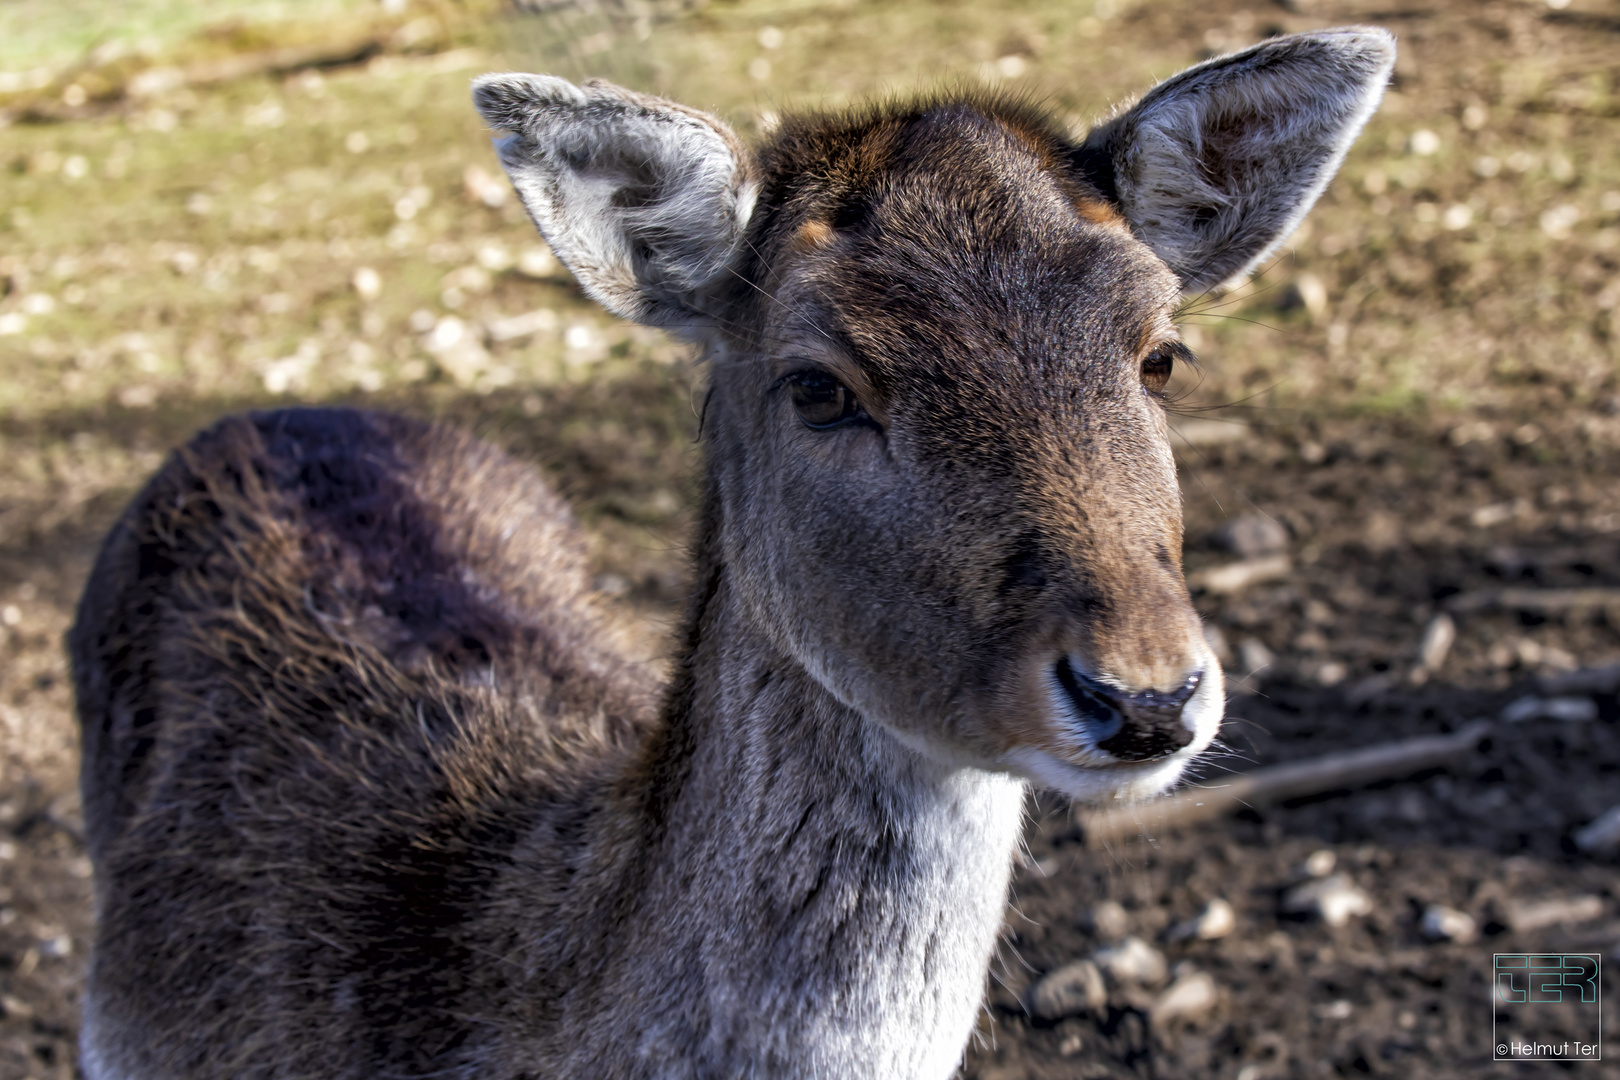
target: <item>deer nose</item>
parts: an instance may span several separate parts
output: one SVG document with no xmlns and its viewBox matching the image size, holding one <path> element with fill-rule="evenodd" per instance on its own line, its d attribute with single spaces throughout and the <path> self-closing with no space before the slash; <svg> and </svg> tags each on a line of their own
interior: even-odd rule
<svg viewBox="0 0 1620 1080">
<path fill-rule="evenodd" d="M 1151 690 L 1131 692 L 1112 687 L 1080 671 L 1065 654 L 1057 661 L 1056 674 L 1081 723 L 1096 747 L 1123 761 L 1140 762 L 1166 757 L 1193 741 L 1194 733 L 1181 719 L 1183 708 L 1198 688 L 1203 672 L 1193 672 L 1181 686 L 1170 692 Z"/>
</svg>

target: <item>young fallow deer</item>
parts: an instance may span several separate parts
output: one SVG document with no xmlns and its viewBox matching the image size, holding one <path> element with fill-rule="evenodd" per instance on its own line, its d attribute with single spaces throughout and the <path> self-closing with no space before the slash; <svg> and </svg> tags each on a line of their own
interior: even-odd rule
<svg viewBox="0 0 1620 1080">
<path fill-rule="evenodd" d="M 1183 583 L 1178 489 L 1160 390 L 1184 351 L 1172 322 L 1178 296 L 1241 273 L 1297 225 L 1379 99 L 1394 57 L 1389 34 L 1354 27 L 1273 40 L 1182 72 L 1075 144 L 1030 105 L 970 94 L 790 120 L 753 152 L 712 116 L 615 87 L 520 74 L 481 77 L 474 94 L 517 190 L 555 252 L 610 311 L 702 342 L 710 367 L 706 477 L 690 602 L 669 687 L 614 650 L 589 589 L 580 537 L 566 509 L 527 468 L 456 432 L 382 414 L 298 409 L 228 418 L 179 451 L 116 525 L 94 570 L 72 636 L 98 924 L 84 1009 L 83 1068 L 90 1079 L 948 1077 L 961 1062 L 1000 925 L 1027 780 L 1082 798 L 1146 796 L 1168 787 L 1217 732 L 1224 688 Z"/>
</svg>

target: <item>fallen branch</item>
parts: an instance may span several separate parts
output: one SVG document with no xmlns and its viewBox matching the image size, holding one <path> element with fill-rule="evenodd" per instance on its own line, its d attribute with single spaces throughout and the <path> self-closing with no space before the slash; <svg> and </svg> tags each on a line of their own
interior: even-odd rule
<svg viewBox="0 0 1620 1080">
<path fill-rule="evenodd" d="M 194 64 L 183 69 L 183 83 L 191 86 L 216 84 L 258 75 L 284 75 L 311 68 L 333 67 L 360 63 L 382 53 L 388 46 L 390 36 L 384 32 L 360 35 L 347 41 L 318 43 L 278 48 L 226 57 Z"/>
<path fill-rule="evenodd" d="M 1604 587 L 1591 587 L 1558 589 L 1514 588 L 1509 587 L 1461 593 L 1448 599 L 1444 606 L 1453 613 L 1468 613 L 1493 610 L 1510 610 L 1538 614 L 1555 614 L 1606 609 L 1620 610 L 1620 588 Z"/>
<path fill-rule="evenodd" d="M 1584 668 L 1575 671 L 1541 677 L 1537 682 L 1543 693 L 1554 696 L 1573 695 L 1606 695 L 1620 693 L 1620 662 L 1601 666 Z"/>
<path fill-rule="evenodd" d="M 1165 799 L 1134 804 L 1084 815 L 1081 821 L 1085 843 L 1094 846 L 1149 830 L 1161 831 L 1231 814 L 1238 810 L 1370 783 L 1439 766 L 1472 751 L 1494 726 L 1488 721 L 1476 721 L 1449 735 L 1419 737 L 1255 770 L 1232 778 L 1220 787 L 1185 789 Z"/>
<path fill-rule="evenodd" d="M 54 122 L 83 118 L 127 100 L 147 99 L 185 87 L 209 86 L 259 75 L 279 77 L 305 70 L 353 65 L 391 55 L 439 52 L 451 38 L 445 26 L 433 17 L 420 17 L 406 21 L 385 20 L 348 31 L 327 32 L 318 40 L 211 58 L 184 65 L 159 64 L 130 71 L 118 65 L 100 67 L 80 65 L 62 70 L 27 93 L 0 96 L 0 128 L 13 121 Z M 79 102 L 68 104 L 64 96 L 67 87 L 80 86 Z"/>
</svg>

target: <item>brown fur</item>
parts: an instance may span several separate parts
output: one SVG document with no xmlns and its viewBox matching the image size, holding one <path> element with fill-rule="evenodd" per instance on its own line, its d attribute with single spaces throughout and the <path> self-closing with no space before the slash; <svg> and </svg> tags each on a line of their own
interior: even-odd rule
<svg viewBox="0 0 1620 1080">
<path fill-rule="evenodd" d="M 601 798 L 604 780 L 625 767 L 654 718 L 649 675 L 601 648 L 602 627 L 587 598 L 582 542 L 566 511 L 526 469 L 459 433 L 380 415 L 295 411 L 226 420 L 179 452 L 116 526 L 86 591 L 72 644 L 84 729 L 86 815 L 98 871 L 99 935 L 90 979 L 103 999 L 141 1001 L 144 1021 L 173 1033 L 156 1045 L 121 1048 L 153 1075 L 268 1075 L 260 1032 L 240 1025 L 270 1015 L 281 1045 L 275 1075 L 348 1075 L 382 1059 L 425 1071 L 467 1037 L 458 1005 L 480 969 L 460 922 L 475 914 L 515 841 L 544 817 L 575 818 Z M 338 1010 L 305 1008 L 299 982 L 347 987 Z M 175 930 L 176 905 L 203 904 L 216 916 Z M 379 1025 L 393 1049 L 348 1043 L 354 1030 Z M 245 999 L 260 1003 L 253 1018 L 226 1006 Z M 397 1012 L 364 1022 L 373 1008 Z"/>
</svg>

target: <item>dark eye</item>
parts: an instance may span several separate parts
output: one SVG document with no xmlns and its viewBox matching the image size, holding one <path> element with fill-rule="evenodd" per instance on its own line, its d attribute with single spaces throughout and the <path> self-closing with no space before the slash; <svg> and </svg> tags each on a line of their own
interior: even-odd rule
<svg viewBox="0 0 1620 1080">
<path fill-rule="evenodd" d="M 1144 358 L 1141 364 L 1140 375 L 1141 383 L 1150 393 L 1161 394 L 1165 389 L 1173 373 L 1176 353 L 1180 350 L 1175 344 L 1166 344 L 1157 347 Z"/>
<path fill-rule="evenodd" d="M 862 411 L 853 393 L 837 379 L 823 372 L 805 371 L 788 376 L 787 384 L 792 403 L 805 424 L 814 429 L 830 428 L 861 417 Z"/>
</svg>

